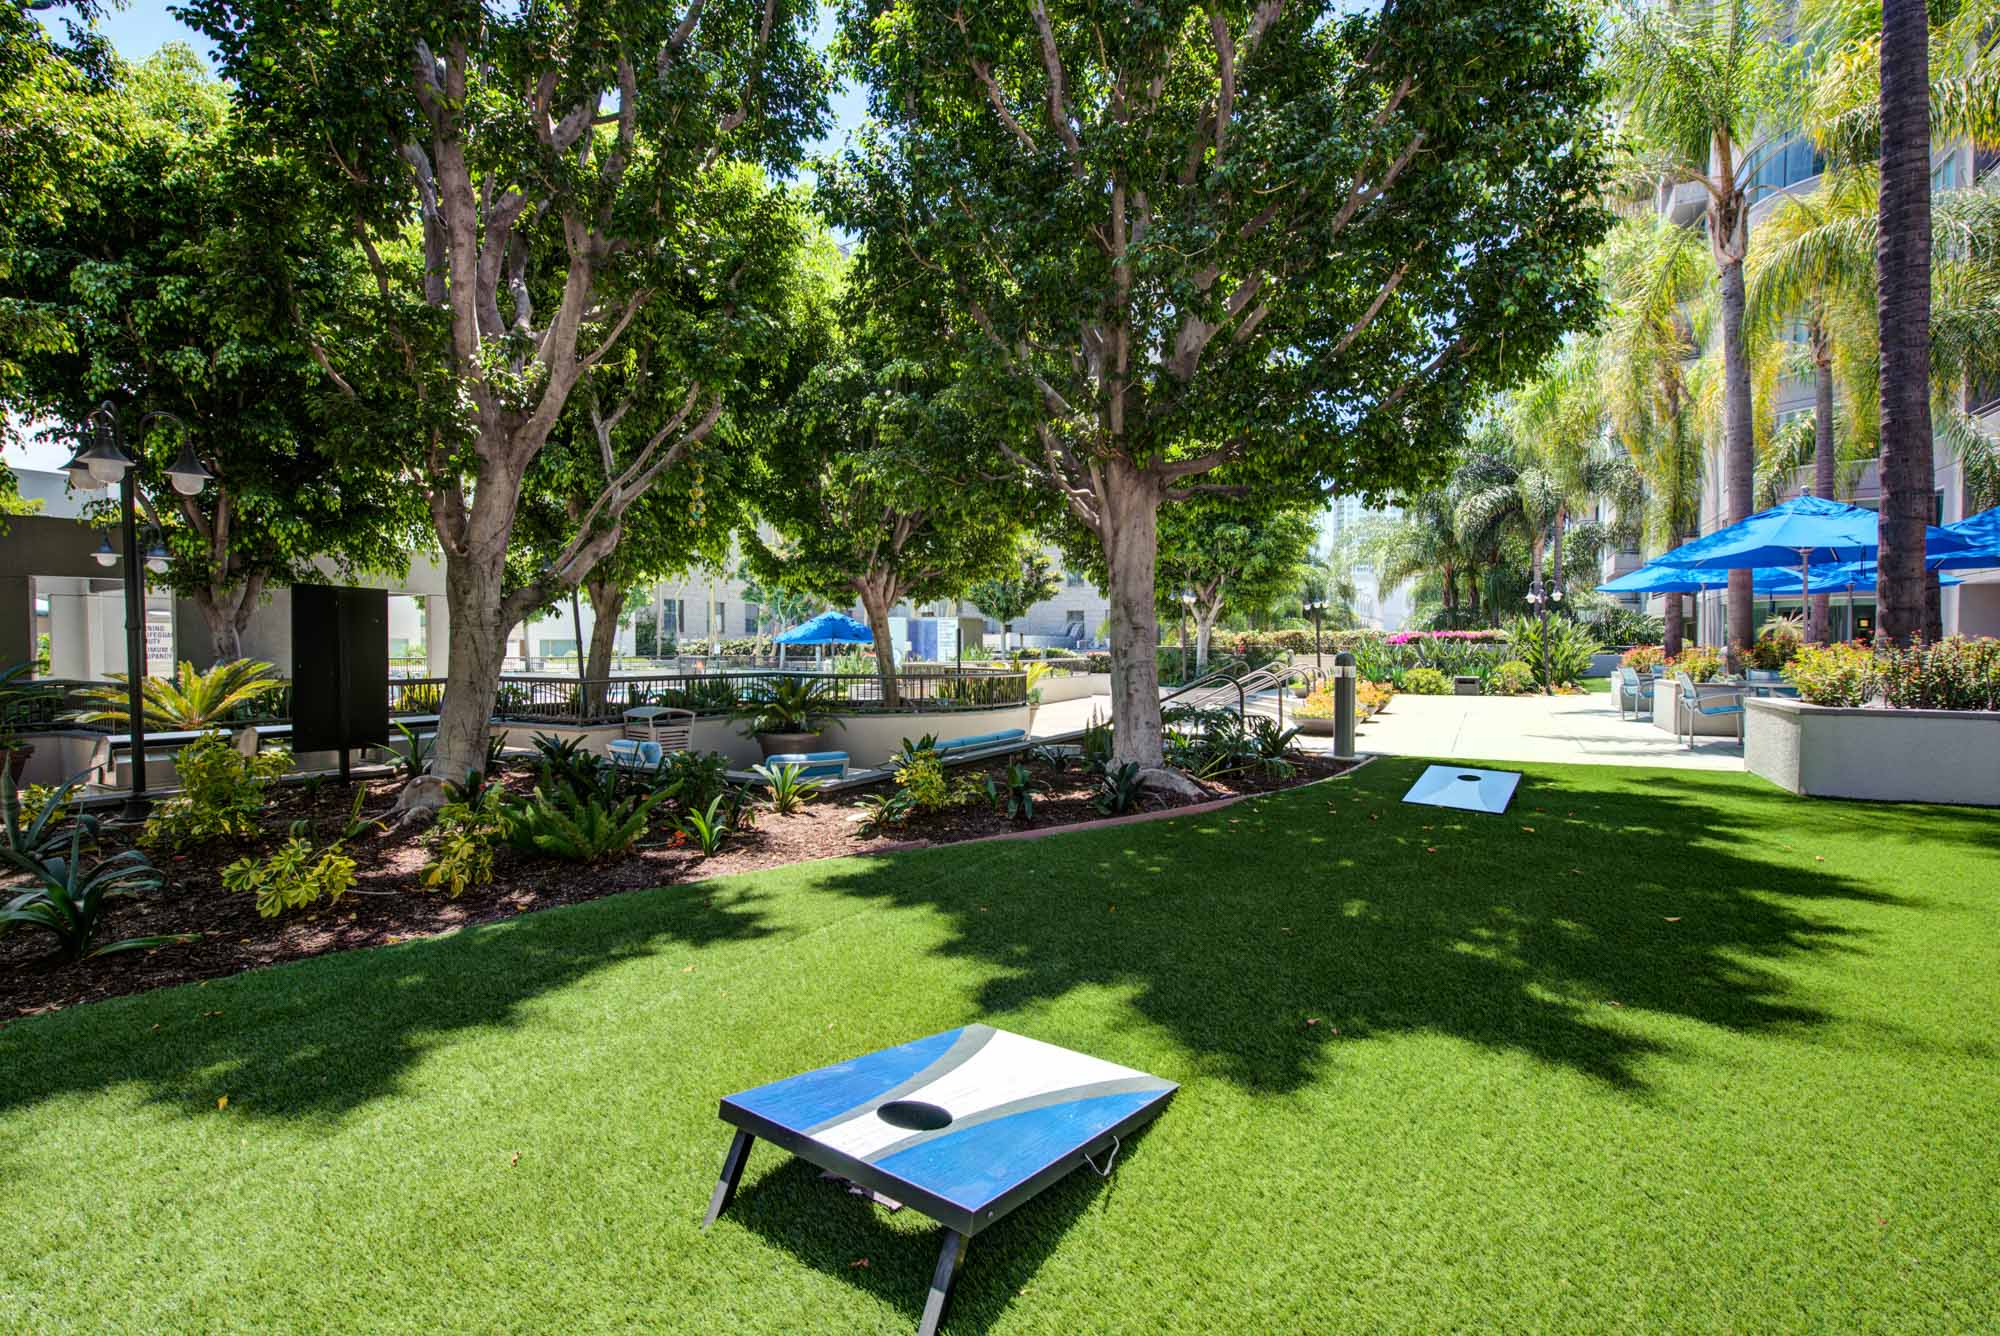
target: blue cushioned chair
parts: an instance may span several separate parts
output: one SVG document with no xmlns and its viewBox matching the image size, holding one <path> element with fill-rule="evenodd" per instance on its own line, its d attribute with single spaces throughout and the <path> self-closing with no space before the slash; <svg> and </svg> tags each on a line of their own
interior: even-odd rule
<svg viewBox="0 0 2000 1336">
<path fill-rule="evenodd" d="M 1676 673 L 1675 680 L 1679 689 L 1679 706 L 1687 712 L 1687 745 L 1690 750 L 1693 746 L 1696 716 L 1735 716 L 1738 741 L 1743 739 L 1744 717 L 1743 692 L 1739 690 L 1702 693 L 1685 673 Z M 1677 711 L 1675 722 L 1677 741 L 1681 737 L 1680 716 Z"/>
<path fill-rule="evenodd" d="M 1631 667 L 1622 666 L 1617 670 L 1618 678 L 1617 690 L 1622 719 L 1628 714 L 1636 718 L 1642 715 L 1650 716 L 1653 707 L 1655 680 L 1649 676 L 1642 677 L 1638 671 Z"/>
</svg>

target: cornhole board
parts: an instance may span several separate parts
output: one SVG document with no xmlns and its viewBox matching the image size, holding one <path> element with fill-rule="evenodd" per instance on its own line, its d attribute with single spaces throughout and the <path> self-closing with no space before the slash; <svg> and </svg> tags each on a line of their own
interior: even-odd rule
<svg viewBox="0 0 2000 1336">
<path fill-rule="evenodd" d="M 737 1129 L 702 1225 L 708 1229 L 733 1199 L 750 1149 L 758 1137 L 881 1196 L 899 1201 L 944 1225 L 945 1234 L 918 1331 L 933 1336 L 942 1319 L 970 1238 L 1088 1161 L 1106 1176 L 1122 1140 L 1161 1111 L 1178 1085 L 1149 1074 L 986 1025 L 972 1024 L 727 1096 L 720 1102 L 719 1117 Z"/>
<path fill-rule="evenodd" d="M 1434 764 L 1427 768 L 1404 795 L 1403 802 L 1496 814 L 1505 812 L 1522 777 L 1519 773 Z"/>
</svg>

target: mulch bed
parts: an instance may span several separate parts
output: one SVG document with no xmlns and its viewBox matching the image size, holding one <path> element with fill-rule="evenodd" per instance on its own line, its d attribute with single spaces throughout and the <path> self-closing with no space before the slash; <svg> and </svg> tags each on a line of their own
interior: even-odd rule
<svg viewBox="0 0 2000 1336">
<path fill-rule="evenodd" d="M 18 927 L 0 936 L 0 1022 L 104 998 L 235 973 L 289 960 L 430 936 L 562 904 L 817 859 L 977 839 L 1023 829 L 982 802 L 917 817 L 887 837 L 863 838 L 856 831 L 858 789 L 824 797 L 789 817 L 760 813 L 755 825 L 706 859 L 686 846 L 664 818 L 628 854 L 588 868 L 499 846 L 493 882 L 452 899 L 421 884 L 429 853 L 421 830 L 375 832 L 346 846 L 358 864 L 356 888 L 334 905 L 268 919 L 257 915 L 253 897 L 224 890 L 220 869 L 248 853 L 267 854 L 284 842 L 294 821 L 308 820 L 321 841 L 336 837 L 352 809 L 353 788 L 330 782 L 320 786 L 288 785 L 272 790 L 260 839 L 153 855 L 167 882 L 162 893 L 117 902 L 100 931 L 98 941 L 197 931 L 198 941 L 71 964 L 48 959 L 48 934 Z M 1032 829 L 1051 829 L 1103 819 L 1091 803 L 1093 784 L 1080 772 L 1055 775 L 1036 765 L 1036 776 L 1048 787 L 1037 798 Z M 1307 756 L 1286 779 L 1242 773 L 1208 785 L 1211 799 L 1277 790 L 1327 777 L 1349 767 L 1326 757 Z M 363 815 L 387 814 L 401 781 L 369 784 Z M 130 846 L 133 832 L 106 828 L 106 853 Z M 516 770 L 505 781 L 519 792 L 532 788 L 533 775 Z M 980 780 L 1005 764 L 951 770 Z M 1148 801 L 1148 811 L 1190 805 L 1161 799 Z"/>
</svg>

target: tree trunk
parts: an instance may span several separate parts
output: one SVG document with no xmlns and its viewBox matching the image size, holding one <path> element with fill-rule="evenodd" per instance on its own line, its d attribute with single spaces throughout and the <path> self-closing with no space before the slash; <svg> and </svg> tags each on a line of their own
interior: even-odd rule
<svg viewBox="0 0 2000 1336">
<path fill-rule="evenodd" d="M 1834 384 L 1830 352 L 1824 330 L 1816 321 L 1813 328 L 1813 347 L 1815 358 L 1814 457 L 1814 494 L 1824 499 L 1832 499 L 1836 483 L 1836 454 L 1834 440 Z M 1813 643 L 1828 644 L 1831 640 L 1831 599 L 1829 593 L 1813 593 L 1808 606 L 1806 638 Z"/>
<path fill-rule="evenodd" d="M 505 537 L 479 544 L 469 553 L 446 552 L 447 605 L 450 617 L 448 672 L 431 771 L 439 779 L 456 783 L 484 769 L 488 734 L 512 619 L 504 611 Z M 415 804 L 428 804 L 429 799 L 421 793 L 411 795 Z"/>
<path fill-rule="evenodd" d="M 626 596 L 626 590 L 622 582 L 586 578 L 584 591 L 593 609 L 593 622 L 584 676 L 590 684 L 588 709 L 595 715 L 606 708 L 607 680 L 610 676 L 619 618 Z"/>
<path fill-rule="evenodd" d="M 1741 258 L 1719 264 L 1722 305 L 1722 341 L 1724 357 L 1725 419 L 1724 464 L 1728 523 L 1734 524 L 1752 514 L 1754 481 L 1754 442 L 1750 370 L 1743 340 L 1745 289 Z M 1750 632 L 1754 618 L 1754 593 L 1751 573 L 1748 569 L 1729 572 L 1727 599 L 1729 646 L 1733 665 L 1750 646 Z"/>
<path fill-rule="evenodd" d="M 1552 568 L 1552 585 L 1555 590 L 1563 590 L 1565 581 L 1563 548 L 1566 524 L 1566 505 L 1559 505 L 1555 517 L 1553 533 L 1551 562 Z"/>
<path fill-rule="evenodd" d="M 1159 482 L 1116 455 L 1105 463 L 1097 529 L 1107 563 L 1114 764 L 1135 763 L 1144 771 L 1163 767 L 1163 742 L 1157 657 L 1156 570 L 1158 542 L 1158 510 L 1162 500 Z"/>
<path fill-rule="evenodd" d="M 1679 594 L 1670 594 L 1666 596 L 1663 622 L 1663 652 L 1669 659 L 1678 657 L 1684 648 L 1685 628 L 1685 617 L 1684 598 Z"/>
<path fill-rule="evenodd" d="M 885 572 L 871 571 L 853 581 L 863 607 L 865 616 L 873 636 L 883 708 L 898 709 L 901 703 L 888 614 L 898 594 L 891 576 Z"/>
<path fill-rule="evenodd" d="M 1476 626 L 1479 622 L 1481 617 L 1480 592 L 1480 577 L 1477 565 L 1467 571 L 1467 582 L 1469 594 L 1469 623 Z"/>
<path fill-rule="evenodd" d="M 253 577 L 231 589 L 217 591 L 214 587 L 198 588 L 192 597 L 208 629 L 217 664 L 242 659 L 242 634 L 253 612 L 262 581 L 261 577 Z"/>
<path fill-rule="evenodd" d="M 1920 636 L 1941 634 L 1926 611 L 1925 530 L 1932 515 L 1934 482 L 1933 437 L 1930 413 L 1931 238 L 1929 93 L 1927 7 L 1921 0 L 1884 0 L 1880 95 L 1882 125 L 1880 210 L 1876 255 L 1880 357 L 1880 449 L 1883 495 L 1880 515 L 1878 569 L 1879 634 L 1891 643 L 1906 644 Z"/>
<path fill-rule="evenodd" d="M 1196 634 L 1195 649 L 1195 676 L 1199 677 L 1207 671 L 1209 663 L 1213 628 L 1220 611 L 1220 599 L 1210 604 L 1198 604 L 1195 619 Z"/>
</svg>

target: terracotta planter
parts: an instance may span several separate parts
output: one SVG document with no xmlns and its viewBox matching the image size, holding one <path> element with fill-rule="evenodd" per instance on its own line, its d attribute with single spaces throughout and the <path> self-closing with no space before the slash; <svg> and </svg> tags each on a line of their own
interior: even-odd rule
<svg viewBox="0 0 2000 1336">
<path fill-rule="evenodd" d="M 807 753 L 819 750 L 823 736 L 821 732 L 756 733 L 755 737 L 764 757 L 781 754 Z"/>
</svg>

